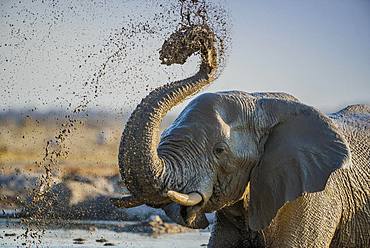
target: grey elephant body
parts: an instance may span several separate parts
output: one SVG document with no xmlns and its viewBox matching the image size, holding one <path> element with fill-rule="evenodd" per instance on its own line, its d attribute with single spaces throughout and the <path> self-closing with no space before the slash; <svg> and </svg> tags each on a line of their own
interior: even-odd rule
<svg viewBox="0 0 370 248">
<path fill-rule="evenodd" d="M 217 221 L 208 247 L 249 247 L 253 246 L 294 247 L 369 247 L 370 213 L 369 205 L 370 129 L 370 107 L 363 105 L 351 106 L 335 114 L 325 115 L 314 108 L 301 103 L 296 98 L 284 93 L 248 93 L 236 91 L 203 94 L 192 100 L 159 139 L 160 122 L 168 111 L 215 80 L 217 72 L 217 52 L 214 32 L 206 25 L 191 25 L 182 27 L 170 36 L 164 43 L 159 57 L 164 64 L 183 64 L 191 54 L 199 53 L 201 60 L 199 70 L 194 76 L 159 87 L 144 98 L 131 115 L 123 132 L 118 156 L 121 175 L 131 195 L 112 200 L 116 205 L 122 207 L 131 207 L 146 203 L 154 207 L 163 208 L 169 217 L 179 224 L 194 228 L 203 228 L 209 225 L 204 213 L 216 211 Z"/>
<path fill-rule="evenodd" d="M 353 105 L 329 116 L 348 142 L 352 157 L 352 164 L 351 168 L 339 169 L 332 173 L 324 190 L 319 192 L 305 194 L 291 202 L 286 203 L 279 211 L 269 226 L 260 231 L 253 231 L 248 226 L 248 194 L 244 200 L 216 212 L 217 218 L 208 247 L 336 247 L 370 247 L 370 107 L 365 105 Z M 255 93 L 251 95 L 262 97 L 275 97 L 290 100 L 297 100 L 289 95 L 265 93 Z"/>
</svg>

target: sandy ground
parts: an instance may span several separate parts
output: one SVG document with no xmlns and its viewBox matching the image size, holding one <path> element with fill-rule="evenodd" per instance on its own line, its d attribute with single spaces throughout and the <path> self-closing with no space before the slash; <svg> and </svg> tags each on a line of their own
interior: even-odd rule
<svg viewBox="0 0 370 248">
<path fill-rule="evenodd" d="M 176 234 L 166 234 L 155 238 L 144 234 L 125 232 L 121 232 L 119 230 L 112 230 L 117 223 L 107 222 L 75 222 L 70 224 L 69 228 L 48 228 L 42 238 L 40 243 L 31 243 L 36 240 L 30 238 L 26 239 L 21 236 L 25 231 L 18 219 L 0 219 L 0 247 L 89 247 L 101 247 L 105 246 L 126 247 L 169 247 L 174 248 L 197 247 L 206 247 L 210 234 L 209 229 L 205 230 Z M 124 225 L 124 223 L 119 224 Z"/>
</svg>

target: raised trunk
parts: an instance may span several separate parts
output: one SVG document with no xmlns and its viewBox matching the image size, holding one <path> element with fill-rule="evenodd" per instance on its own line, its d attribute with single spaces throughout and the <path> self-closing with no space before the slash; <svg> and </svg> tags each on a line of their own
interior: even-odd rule
<svg viewBox="0 0 370 248">
<path fill-rule="evenodd" d="M 217 64 L 216 50 L 214 46 L 214 36 L 212 31 L 206 26 L 196 26 L 184 31 L 179 32 L 171 36 L 172 42 L 176 42 L 180 34 L 181 46 L 176 48 L 177 50 L 171 52 L 173 56 L 189 56 L 195 52 L 200 51 L 202 60 L 199 71 L 193 76 L 189 78 L 167 84 L 152 91 L 148 96 L 144 98 L 131 115 L 124 129 L 119 150 L 119 163 L 121 175 L 125 184 L 134 197 L 148 203 L 158 203 L 163 200 L 162 193 L 166 186 L 161 182 L 166 169 L 165 161 L 158 156 L 157 151 L 159 140 L 160 123 L 167 112 L 190 96 L 196 93 L 215 79 L 215 75 Z M 164 58 L 167 65 L 173 62 L 169 62 Z M 182 57 L 181 64 L 185 61 Z M 185 44 L 190 46 L 184 48 Z"/>
</svg>

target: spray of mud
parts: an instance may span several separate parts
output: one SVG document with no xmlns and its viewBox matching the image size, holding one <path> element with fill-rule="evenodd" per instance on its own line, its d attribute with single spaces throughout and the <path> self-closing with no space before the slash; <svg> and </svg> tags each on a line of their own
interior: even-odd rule
<svg viewBox="0 0 370 248">
<path fill-rule="evenodd" d="M 71 113 L 63 117 L 65 120 L 61 125 L 60 129 L 53 139 L 46 142 L 44 156 L 41 160 L 34 163 L 45 172 L 40 178 L 38 186 L 33 190 L 32 202 L 23 202 L 27 212 L 22 221 L 27 227 L 23 237 L 31 244 L 39 244 L 49 221 L 44 218 L 50 207 L 50 202 L 44 200 L 54 182 L 54 178 L 59 167 L 59 161 L 67 157 L 70 149 L 64 142 L 83 124 L 81 116 L 87 115 L 86 111 L 89 106 L 96 107 L 96 102 L 101 96 L 110 92 L 118 91 L 122 92 L 122 97 L 126 97 L 125 101 L 129 106 L 137 102 L 137 98 L 131 96 L 143 92 L 142 82 L 154 82 L 153 77 L 148 71 L 161 71 L 165 73 L 169 82 L 180 76 L 185 77 L 189 72 L 173 71 L 159 67 L 158 55 L 146 54 L 144 50 L 159 51 L 158 45 L 155 41 L 161 41 L 176 29 L 186 26 L 202 24 L 206 24 L 212 28 L 216 35 L 219 53 L 218 58 L 219 74 L 226 63 L 227 55 L 230 49 L 230 17 L 224 7 L 225 2 L 193 0 L 179 0 L 177 1 L 128 1 L 123 3 L 132 8 L 138 8 L 142 10 L 137 13 L 125 16 L 126 21 L 124 25 L 111 31 L 104 44 L 100 46 L 92 45 L 79 46 L 80 54 L 85 54 L 73 68 L 71 79 L 67 82 L 54 82 L 56 91 L 62 88 L 70 89 L 71 84 L 82 84 L 79 92 L 73 91 L 72 94 L 75 99 L 71 103 L 71 98 L 61 96 L 54 100 L 61 105 L 67 103 L 67 109 Z M 72 1 L 56 1 L 34 1 L 22 5 L 21 1 L 10 6 L 20 18 L 15 19 L 9 14 L 4 14 L 8 21 L 11 40 L 0 47 L 19 49 L 27 47 L 27 42 L 38 40 L 36 29 L 40 23 L 46 24 L 48 31 L 41 39 L 37 49 L 44 49 L 42 43 L 53 37 L 53 29 L 73 16 L 79 16 L 84 9 L 89 9 L 93 5 L 108 9 L 117 7 L 116 1 L 102 3 L 98 1 L 79 1 L 79 5 Z M 6 86 L 5 93 L 7 98 L 14 93 L 14 77 L 17 72 L 6 64 L 4 69 L 9 75 L 2 84 Z M 145 92 L 153 89 L 159 85 L 145 84 Z M 9 64 L 12 60 L 12 53 L 7 53 L 4 61 Z M 97 66 L 92 66 L 92 61 L 100 61 Z M 115 111 L 122 115 L 124 111 L 122 108 Z M 42 6 L 38 8 L 32 8 L 32 4 Z M 35 11 L 40 8 L 44 10 L 42 13 Z M 83 74 L 84 78 L 73 76 Z M 50 103 L 44 100 L 45 105 Z M 47 215 L 52 217 L 52 212 Z M 158 82 L 162 84 L 167 82 Z"/>
</svg>

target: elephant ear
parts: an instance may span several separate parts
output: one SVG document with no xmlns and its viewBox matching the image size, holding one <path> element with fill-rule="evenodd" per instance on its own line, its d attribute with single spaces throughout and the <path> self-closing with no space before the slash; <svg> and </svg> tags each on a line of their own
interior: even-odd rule
<svg viewBox="0 0 370 248">
<path fill-rule="evenodd" d="M 250 197 L 248 205 L 249 225 L 252 230 L 260 230 L 268 226 L 278 211 L 285 203 L 293 200 L 305 193 L 323 191 L 330 174 L 339 168 L 344 167 L 350 164 L 350 152 L 345 140 L 341 135 L 331 120 L 313 108 L 297 102 L 269 98 L 257 100 L 258 108 L 263 111 L 263 115 L 268 117 L 271 124 L 267 127 L 269 131 L 267 135 L 263 154 L 258 164 L 251 173 L 250 186 Z"/>
</svg>

